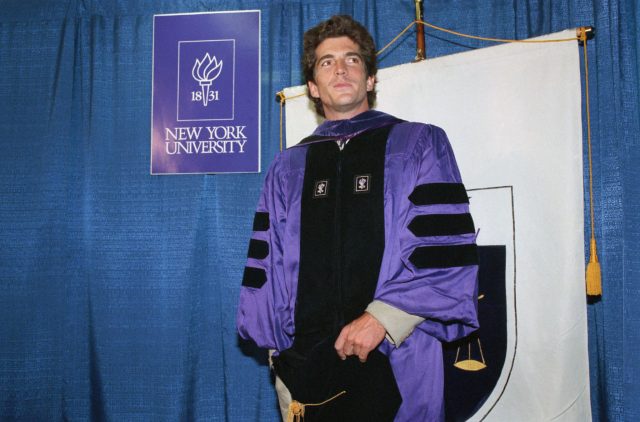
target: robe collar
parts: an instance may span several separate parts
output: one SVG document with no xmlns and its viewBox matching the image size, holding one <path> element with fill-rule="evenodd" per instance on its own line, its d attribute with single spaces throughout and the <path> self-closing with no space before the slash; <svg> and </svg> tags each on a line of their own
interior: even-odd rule
<svg viewBox="0 0 640 422">
<path fill-rule="evenodd" d="M 349 119 L 339 120 L 326 120 L 316 128 L 312 135 L 304 139 L 297 145 L 301 145 L 318 142 L 344 140 L 352 138 L 363 132 L 402 122 L 400 119 L 380 111 L 374 110 L 368 110 Z"/>
</svg>

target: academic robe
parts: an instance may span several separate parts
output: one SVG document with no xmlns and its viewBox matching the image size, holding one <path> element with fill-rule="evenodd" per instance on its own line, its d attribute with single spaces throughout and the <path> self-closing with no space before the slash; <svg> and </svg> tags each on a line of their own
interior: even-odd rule
<svg viewBox="0 0 640 422">
<path fill-rule="evenodd" d="M 477 330 L 477 257 L 473 222 L 469 214 L 468 199 L 445 131 L 435 126 L 401 121 L 385 113 L 369 110 L 351 119 L 323 122 L 310 137 L 281 153 L 273 162 L 267 174 L 255 217 L 240 297 L 237 324 L 241 337 L 284 355 L 294 350 L 304 354 L 313 349 L 321 338 L 334 339 L 340 328 L 360 316 L 370 301 L 379 301 L 424 319 L 400 345 L 385 339 L 375 351 L 388 358 L 401 398 L 394 421 L 435 421 L 444 419 L 442 341 L 454 341 Z"/>
</svg>

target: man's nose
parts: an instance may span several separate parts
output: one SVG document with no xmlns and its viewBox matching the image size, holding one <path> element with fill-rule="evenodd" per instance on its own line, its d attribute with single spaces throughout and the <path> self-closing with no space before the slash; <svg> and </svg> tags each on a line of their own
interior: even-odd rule
<svg viewBox="0 0 640 422">
<path fill-rule="evenodd" d="M 339 75 L 345 74 L 347 71 L 345 60 L 341 59 L 339 59 L 336 61 L 335 72 L 338 76 Z"/>
</svg>

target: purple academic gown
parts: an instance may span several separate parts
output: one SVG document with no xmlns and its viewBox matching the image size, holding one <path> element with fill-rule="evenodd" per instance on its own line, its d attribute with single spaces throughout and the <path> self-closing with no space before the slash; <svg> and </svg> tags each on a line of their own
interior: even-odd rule
<svg viewBox="0 0 640 422">
<path fill-rule="evenodd" d="M 475 253 L 475 234 L 468 230 L 428 229 L 423 233 L 409 226 L 415 220 L 454 222 L 469 212 L 468 202 L 453 153 L 444 131 L 436 126 L 401 121 L 385 113 L 369 110 L 349 120 L 325 121 L 315 130 L 316 142 L 333 142 L 352 138 L 369 130 L 393 125 L 388 137 L 384 167 L 384 250 L 374 299 L 425 319 L 398 348 L 386 339 L 377 347 L 389 360 L 403 401 L 394 421 L 436 421 L 444 419 L 442 341 L 449 342 L 466 336 L 478 328 L 477 315 L 477 258 L 468 258 Z M 249 257 L 241 290 L 237 320 L 238 331 L 242 338 L 253 340 L 260 347 L 282 351 L 290 347 L 296 334 L 294 319 L 300 257 L 300 223 L 301 199 L 307 143 L 284 150 L 273 162 L 267 174 L 257 210 L 252 239 L 268 243 L 268 256 Z"/>
</svg>

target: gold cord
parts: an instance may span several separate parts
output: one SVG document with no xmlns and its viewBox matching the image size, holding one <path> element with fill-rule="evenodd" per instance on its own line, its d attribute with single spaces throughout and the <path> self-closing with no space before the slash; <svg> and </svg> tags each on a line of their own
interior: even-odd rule
<svg viewBox="0 0 640 422">
<path fill-rule="evenodd" d="M 375 55 L 379 55 L 398 40 L 403 34 L 416 24 L 417 21 L 413 21 L 406 27 L 388 43 L 381 49 Z"/>
<path fill-rule="evenodd" d="M 592 158 L 591 124 L 590 113 L 589 86 L 589 73 L 587 47 L 587 31 L 584 26 L 578 29 L 579 37 L 583 45 L 583 53 L 585 69 L 585 101 L 587 120 L 588 169 L 589 175 L 589 195 L 590 217 L 590 227 L 591 231 L 590 242 L 590 257 L 585 273 L 587 295 L 592 296 L 602 296 L 602 289 L 601 270 L 597 255 L 597 246 L 595 236 L 594 207 L 593 204 L 593 181 Z"/>
<path fill-rule="evenodd" d="M 416 21 L 413 23 L 421 24 L 436 30 L 462 37 L 479 40 L 486 41 L 505 43 L 551 43 L 560 42 L 575 41 L 580 39 L 575 37 L 560 39 L 532 40 L 526 40 L 506 39 L 485 37 L 470 35 L 451 30 L 431 24 L 427 22 L 423 21 Z"/>
<path fill-rule="evenodd" d="M 294 400 L 290 403 L 287 415 L 287 422 L 301 422 L 304 420 L 305 408 L 311 406 L 321 406 L 347 393 L 343 390 L 332 397 L 320 403 L 314 403 L 304 404 Z"/>
<path fill-rule="evenodd" d="M 589 185 L 590 207 L 590 218 L 591 232 L 592 238 L 594 233 L 594 214 L 593 210 L 592 169 L 591 128 L 590 115 L 589 88 L 589 72 L 587 48 L 587 38 L 585 28 L 580 28 L 580 37 L 583 43 L 583 51 L 585 70 L 585 93 L 587 121 L 587 132 L 588 152 L 589 174 Z"/>
<path fill-rule="evenodd" d="M 470 35 L 437 26 L 421 20 L 414 20 L 386 45 L 376 53 L 379 55 L 398 40 L 403 34 L 416 24 L 420 24 L 427 27 L 440 31 L 454 35 L 467 38 L 485 41 L 508 43 L 544 43 L 563 42 L 580 40 L 578 37 L 560 39 L 540 40 L 524 40 L 506 39 L 485 37 Z"/>
</svg>

